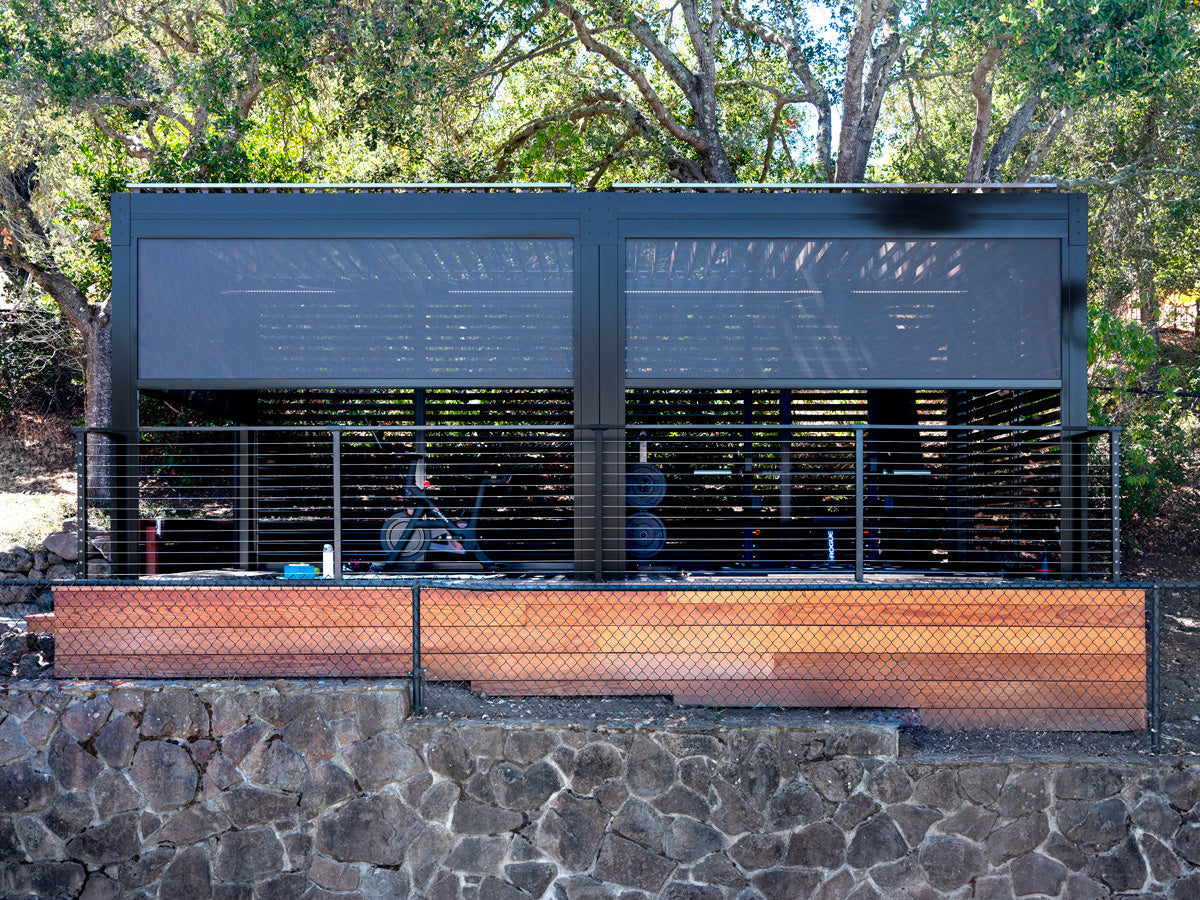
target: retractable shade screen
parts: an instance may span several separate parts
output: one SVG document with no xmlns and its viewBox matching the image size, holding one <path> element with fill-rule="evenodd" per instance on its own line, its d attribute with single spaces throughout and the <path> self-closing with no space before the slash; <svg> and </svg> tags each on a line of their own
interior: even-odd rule
<svg viewBox="0 0 1200 900">
<path fill-rule="evenodd" d="M 139 240 L 137 280 L 138 373 L 140 378 L 203 381 L 243 380 L 327 383 L 332 379 L 388 380 L 506 380 L 562 382 L 572 378 L 574 287 L 573 241 L 562 239 L 153 239 Z"/>
<path fill-rule="evenodd" d="M 778 379 L 782 381 L 824 380 L 929 379 L 1007 381 L 1060 379 L 1061 375 L 1061 240 L 1048 238 L 899 240 L 871 239 L 766 239 L 630 239 L 626 246 L 626 375 L 632 379 Z"/>
</svg>

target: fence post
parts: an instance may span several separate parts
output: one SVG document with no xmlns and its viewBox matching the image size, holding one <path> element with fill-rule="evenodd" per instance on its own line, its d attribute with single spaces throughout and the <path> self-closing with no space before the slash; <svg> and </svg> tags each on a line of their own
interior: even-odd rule
<svg viewBox="0 0 1200 900">
<path fill-rule="evenodd" d="M 864 438 L 862 428 L 855 428 L 855 582 L 861 582 L 865 581 L 865 560 L 864 529 L 865 525 L 864 506 Z"/>
<path fill-rule="evenodd" d="M 1162 732 L 1163 728 L 1161 702 L 1161 672 L 1160 623 L 1161 619 L 1160 588 L 1156 582 L 1151 589 L 1150 670 L 1149 676 L 1150 708 L 1149 714 L 1151 733 L 1151 750 L 1155 755 L 1162 751 Z"/>
<path fill-rule="evenodd" d="M 79 578 L 86 580 L 88 577 L 88 521 L 87 498 L 88 493 L 87 474 L 87 428 L 78 428 L 76 433 L 77 517 L 76 521 L 77 539 L 77 556 L 76 571 Z"/>
<path fill-rule="evenodd" d="M 421 665 L 421 614 L 420 585 L 414 585 L 411 590 L 412 626 L 412 661 L 411 682 L 412 706 L 414 714 L 421 714 L 425 713 L 424 690 L 424 670 Z"/>
<path fill-rule="evenodd" d="M 333 479 L 333 581 L 342 581 L 342 535 L 343 531 L 342 512 L 342 492 L 341 445 L 342 431 L 336 428 L 332 432 Z"/>
<path fill-rule="evenodd" d="M 593 576 L 595 581 L 602 581 L 604 577 L 603 537 L 604 531 L 604 433 L 606 426 L 597 424 L 594 428 L 594 569 Z"/>
<path fill-rule="evenodd" d="M 1120 450 L 1119 430 L 1113 430 L 1110 434 L 1110 462 L 1111 466 L 1110 481 L 1111 490 L 1112 566 L 1112 578 L 1114 582 L 1119 582 L 1121 578 L 1120 514 L 1120 466 L 1119 462 Z"/>
</svg>

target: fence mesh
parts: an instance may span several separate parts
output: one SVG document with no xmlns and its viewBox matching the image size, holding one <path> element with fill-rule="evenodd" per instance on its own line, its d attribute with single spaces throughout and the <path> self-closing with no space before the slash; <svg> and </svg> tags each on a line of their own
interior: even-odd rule
<svg viewBox="0 0 1200 900">
<path fill-rule="evenodd" d="M 52 585 L 53 617 L 30 620 L 33 630 L 50 630 L 54 637 L 54 673 L 59 677 L 413 677 L 418 691 L 425 681 L 457 683 L 492 696 L 668 696 L 677 704 L 722 707 L 865 707 L 903 710 L 909 723 L 932 727 L 1129 731 L 1155 727 L 1157 632 L 1144 585 L 1063 585 L 1050 582 L 827 584 L 671 580 L 611 583 L 575 583 L 551 578 L 447 580 L 383 579 L 367 576 L 342 582 L 290 579 L 203 583 L 166 577 L 135 582 L 75 582 Z"/>
</svg>

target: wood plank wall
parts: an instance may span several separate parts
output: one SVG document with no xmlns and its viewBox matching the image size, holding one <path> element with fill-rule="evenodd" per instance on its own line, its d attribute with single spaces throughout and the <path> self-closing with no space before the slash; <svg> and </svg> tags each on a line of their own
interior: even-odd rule
<svg viewBox="0 0 1200 900">
<path fill-rule="evenodd" d="M 881 707 L 919 710 L 920 721 L 929 726 L 1081 730 L 1137 730 L 1145 727 L 1146 669 L 1143 589 L 1027 586 L 956 588 L 667 589 L 575 588 L 558 590 L 422 588 L 422 662 L 433 681 L 464 681 L 491 694 L 527 695 L 668 694 L 680 703 L 722 706 Z M 56 671 L 66 677 L 158 677 L 399 676 L 411 671 L 411 588 L 398 586 L 56 586 L 55 590 Z"/>
</svg>

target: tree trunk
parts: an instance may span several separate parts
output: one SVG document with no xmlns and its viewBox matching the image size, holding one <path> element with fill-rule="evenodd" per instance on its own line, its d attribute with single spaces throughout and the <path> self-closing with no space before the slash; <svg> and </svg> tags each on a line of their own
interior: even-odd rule
<svg viewBox="0 0 1200 900">
<path fill-rule="evenodd" d="M 86 368 L 85 423 L 90 427 L 103 428 L 112 426 L 112 339 L 110 323 L 107 316 L 93 318 L 82 331 L 85 346 Z M 88 437 L 87 452 L 87 468 L 88 498 L 91 505 L 106 509 L 111 499 L 112 461 L 112 442 L 106 435 L 92 434 Z"/>
<path fill-rule="evenodd" d="M 1140 322 L 1154 338 L 1156 344 L 1161 342 L 1161 334 L 1160 311 L 1156 288 L 1153 260 L 1143 257 L 1138 259 L 1136 271 L 1136 286 L 1138 297 Z"/>
</svg>

